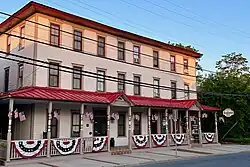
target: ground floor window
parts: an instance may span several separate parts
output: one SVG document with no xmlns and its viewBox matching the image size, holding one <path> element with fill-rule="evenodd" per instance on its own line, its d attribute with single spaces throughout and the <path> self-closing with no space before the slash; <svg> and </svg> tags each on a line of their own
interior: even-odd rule
<svg viewBox="0 0 250 167">
<path fill-rule="evenodd" d="M 94 109 L 94 136 L 107 136 L 107 113 L 106 115 L 107 111 L 104 109 Z"/>
<path fill-rule="evenodd" d="M 80 111 L 74 110 L 72 110 L 71 113 L 71 137 L 80 137 Z"/>
<path fill-rule="evenodd" d="M 141 135 L 141 113 L 134 113 L 134 135 Z"/>
<path fill-rule="evenodd" d="M 126 117 L 125 113 L 119 113 L 118 126 L 118 136 L 122 136 L 120 137 L 125 136 L 126 136 Z"/>
<path fill-rule="evenodd" d="M 161 125 L 160 123 L 161 130 L 161 134 L 166 134 L 166 125 L 165 112 L 161 112 L 161 119 L 160 117 Z"/>
</svg>

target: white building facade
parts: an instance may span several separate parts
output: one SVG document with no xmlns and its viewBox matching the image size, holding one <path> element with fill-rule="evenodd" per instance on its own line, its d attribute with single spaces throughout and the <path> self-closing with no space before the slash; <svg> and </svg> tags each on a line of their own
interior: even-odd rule
<svg viewBox="0 0 250 167">
<path fill-rule="evenodd" d="M 218 142 L 218 135 L 213 133 L 201 134 L 201 110 L 217 111 L 218 109 L 201 105 L 197 102 L 196 85 L 196 59 L 201 57 L 201 54 L 111 27 L 48 7 L 37 3 L 31 2 L 1 24 L 0 47 L 1 64 L 0 75 L 1 104 L 6 108 L 5 119 L 8 114 L 8 107 L 12 114 L 2 124 L 1 130 L 7 141 L 6 160 L 42 156 L 64 155 L 74 153 L 105 150 L 110 151 L 115 147 L 124 146 L 129 149 L 159 146 L 168 146 L 175 143 L 182 144 L 190 144 L 197 139 L 200 144 L 208 138 L 216 138 L 212 141 Z M 21 150 L 28 145 L 27 140 L 32 141 L 36 147 L 32 150 Z M 192 129 L 197 130 L 198 139 L 192 135 Z M 27 120 L 19 121 L 24 113 Z M 19 113 L 19 118 L 15 118 L 15 113 Z M 22 145 L 18 145 L 19 140 L 23 141 Z"/>
</svg>

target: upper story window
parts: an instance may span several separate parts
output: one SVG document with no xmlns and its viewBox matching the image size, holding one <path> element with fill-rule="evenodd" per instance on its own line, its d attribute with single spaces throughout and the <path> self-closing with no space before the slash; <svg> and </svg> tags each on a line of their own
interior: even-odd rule
<svg viewBox="0 0 250 167">
<path fill-rule="evenodd" d="M 74 50 L 78 51 L 82 51 L 82 32 L 80 31 L 74 30 L 74 45 L 73 43 Z"/>
<path fill-rule="evenodd" d="M 134 76 L 134 95 L 141 95 L 141 91 L 140 88 L 141 90 L 140 85 L 140 76 Z"/>
<path fill-rule="evenodd" d="M 176 71 L 176 63 L 175 56 L 170 56 L 170 67 L 171 71 Z"/>
<path fill-rule="evenodd" d="M 55 46 L 59 46 L 60 40 L 60 26 L 56 24 L 51 24 L 50 29 L 50 44 Z"/>
<path fill-rule="evenodd" d="M 133 55 L 134 63 L 140 64 L 140 47 L 138 46 L 134 46 L 133 49 Z"/>
<path fill-rule="evenodd" d="M 160 85 L 160 81 L 157 77 L 157 80 L 156 77 L 153 81 L 154 88 L 153 89 L 153 96 L 156 97 L 160 97 L 160 87 L 159 89 Z"/>
<path fill-rule="evenodd" d="M 123 73 L 118 73 L 118 92 L 125 92 L 125 74 Z"/>
<path fill-rule="evenodd" d="M 81 75 L 82 71 L 82 67 L 80 67 L 74 66 L 73 69 L 73 89 L 82 89 L 82 73 Z"/>
<path fill-rule="evenodd" d="M 98 36 L 98 48 L 97 52 L 98 56 L 105 56 L 105 38 L 104 37 Z"/>
<path fill-rule="evenodd" d="M 177 92 L 176 85 L 176 81 L 171 81 L 171 97 L 172 99 L 176 99 L 177 97 Z"/>
<path fill-rule="evenodd" d="M 103 70 L 97 70 L 97 91 L 105 91 L 105 71 Z"/>
<path fill-rule="evenodd" d="M 54 87 L 59 87 L 59 63 L 50 63 L 49 66 L 49 86 Z"/>
<path fill-rule="evenodd" d="M 19 64 L 18 67 L 18 85 L 19 89 L 21 87 L 23 87 L 23 73 L 24 65 L 23 64 Z"/>
<path fill-rule="evenodd" d="M 6 52 L 9 53 L 10 53 L 11 47 L 11 36 L 9 34 L 7 37 L 7 45 Z"/>
<path fill-rule="evenodd" d="M 189 89 L 189 85 L 185 83 L 184 86 L 184 93 L 185 99 L 190 99 Z"/>
<path fill-rule="evenodd" d="M 183 60 L 184 73 L 187 73 L 188 71 L 188 59 L 183 59 Z"/>
<path fill-rule="evenodd" d="M 25 34 L 25 26 L 22 26 L 20 29 L 20 37 L 19 41 L 20 39 L 19 44 L 19 49 L 23 49 L 24 47 L 25 38 L 24 40 Z"/>
<path fill-rule="evenodd" d="M 124 61 L 125 59 L 125 43 L 124 42 L 120 42 L 119 40 L 118 45 L 118 60 L 120 60 Z"/>
<path fill-rule="evenodd" d="M 9 82 L 9 74 L 10 68 L 8 67 L 4 69 L 4 92 L 8 92 Z"/>
<path fill-rule="evenodd" d="M 153 67 L 157 67 L 158 69 L 159 65 L 159 55 L 158 51 L 153 51 Z"/>
</svg>

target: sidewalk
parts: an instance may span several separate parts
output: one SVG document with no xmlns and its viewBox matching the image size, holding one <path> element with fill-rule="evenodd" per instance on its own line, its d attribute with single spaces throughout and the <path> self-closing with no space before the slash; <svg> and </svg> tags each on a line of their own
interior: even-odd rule
<svg viewBox="0 0 250 167">
<path fill-rule="evenodd" d="M 205 145 L 201 148 L 191 148 L 187 146 L 178 146 L 177 157 L 176 156 L 175 147 L 165 148 L 167 147 L 161 148 L 145 149 L 137 150 L 133 150 L 132 154 L 120 155 L 112 155 L 106 152 L 104 153 L 93 153 L 82 155 L 71 156 L 63 157 L 54 157 L 47 160 L 43 159 L 40 163 L 28 164 L 20 165 L 16 165 L 16 167 L 73 167 L 71 166 L 78 167 L 86 166 L 97 167 L 103 167 L 126 166 L 136 166 L 142 164 L 154 163 L 158 162 L 169 161 L 173 161 L 185 159 L 196 158 L 212 155 L 226 154 L 230 154 L 235 153 L 246 151 L 250 151 L 250 145 L 220 145 L 222 146 L 216 145 L 211 146 Z"/>
</svg>

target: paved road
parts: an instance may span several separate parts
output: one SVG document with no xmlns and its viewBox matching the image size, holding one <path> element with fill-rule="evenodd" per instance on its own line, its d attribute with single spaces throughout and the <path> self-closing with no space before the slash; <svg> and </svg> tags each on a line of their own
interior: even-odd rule
<svg viewBox="0 0 250 167">
<path fill-rule="evenodd" d="M 156 164 L 142 165 L 141 167 L 185 167 L 250 167 L 250 152 L 244 152 L 242 153 L 232 154 L 222 155 L 212 156 L 203 158 L 187 160 L 178 161 L 172 162 L 160 163 Z"/>
</svg>

